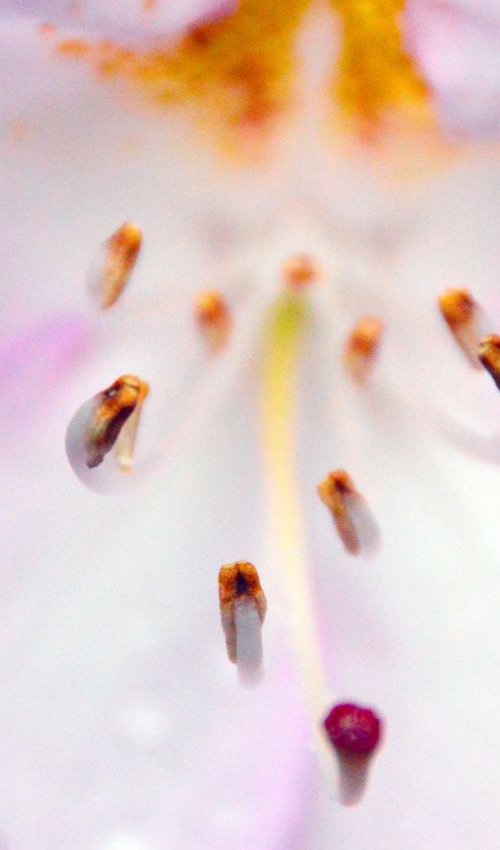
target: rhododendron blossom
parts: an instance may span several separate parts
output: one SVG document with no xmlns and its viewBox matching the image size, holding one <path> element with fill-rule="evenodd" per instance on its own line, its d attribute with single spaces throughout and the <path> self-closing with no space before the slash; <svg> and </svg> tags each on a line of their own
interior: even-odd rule
<svg viewBox="0 0 500 850">
<path fill-rule="evenodd" d="M 0 349 L 3 589 L 0 608 L 0 850 L 361 850 L 497 850 L 496 791 L 500 777 L 496 729 L 500 635 L 497 613 L 500 326 L 498 218 L 500 214 L 498 16 L 497 4 L 426 0 L 234 1 L 5 0 L 0 4 L 2 161 L 3 305 Z"/>
</svg>

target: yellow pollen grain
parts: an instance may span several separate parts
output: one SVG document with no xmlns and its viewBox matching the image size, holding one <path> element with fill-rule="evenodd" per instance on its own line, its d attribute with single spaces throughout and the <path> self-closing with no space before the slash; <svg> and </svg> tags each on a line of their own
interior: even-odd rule
<svg viewBox="0 0 500 850">
<path fill-rule="evenodd" d="M 427 113 L 425 108 L 427 88 L 415 65 L 404 49 L 400 19 L 404 10 L 405 0 L 330 0 L 331 4 L 340 17 L 343 33 L 343 42 L 335 85 L 337 97 L 344 112 L 356 125 L 358 129 L 368 140 L 372 138 L 389 114 L 403 111 L 416 120 L 426 119 Z"/>
<path fill-rule="evenodd" d="M 62 55 L 83 55 L 86 49 L 91 50 L 92 59 L 101 75 L 123 77 L 145 89 L 160 105 L 191 101 L 203 106 L 204 122 L 249 127 L 266 124 L 285 107 L 289 99 L 293 65 L 292 48 L 298 26 L 311 0 L 242 0 L 234 13 L 222 19 L 193 27 L 174 47 L 169 43 L 144 51 L 125 49 L 109 42 L 102 42 L 98 45 L 83 47 L 81 42 L 65 41 L 58 46 Z"/>
<path fill-rule="evenodd" d="M 76 58 L 88 56 L 102 78 L 116 77 L 124 79 L 159 105 L 192 104 L 201 125 L 217 132 L 224 131 L 225 144 L 231 144 L 231 130 L 236 138 L 270 127 L 292 102 L 296 66 L 294 49 L 300 25 L 313 0 L 240 0 L 234 12 L 218 20 L 196 25 L 174 44 L 168 39 L 152 48 L 130 49 L 105 41 L 95 44 L 75 39 L 59 42 L 60 55 Z M 404 50 L 400 20 L 406 0 L 329 0 L 330 10 L 340 18 L 343 42 L 335 74 L 335 98 L 350 126 L 363 139 L 373 142 L 392 116 L 401 116 L 420 126 L 428 126 L 430 117 L 426 85 L 411 58 Z"/>
</svg>

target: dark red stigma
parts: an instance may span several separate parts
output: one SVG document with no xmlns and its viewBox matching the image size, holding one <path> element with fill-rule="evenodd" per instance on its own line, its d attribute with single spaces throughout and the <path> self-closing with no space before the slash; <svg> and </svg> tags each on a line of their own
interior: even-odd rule
<svg viewBox="0 0 500 850">
<path fill-rule="evenodd" d="M 378 746 L 381 735 L 381 721 L 375 713 L 370 709 L 353 704 L 338 704 L 332 709 L 324 721 L 324 726 L 331 742 L 335 749 L 345 754 L 360 755 L 371 755 Z"/>
</svg>

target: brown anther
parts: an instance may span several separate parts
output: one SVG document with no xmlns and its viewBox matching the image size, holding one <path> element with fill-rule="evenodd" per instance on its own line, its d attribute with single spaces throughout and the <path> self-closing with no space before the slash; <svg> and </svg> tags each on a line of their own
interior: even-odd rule
<svg viewBox="0 0 500 850">
<path fill-rule="evenodd" d="M 480 307 L 466 289 L 448 289 L 438 299 L 439 309 L 446 323 L 456 342 L 474 367 L 479 368 L 477 351 L 480 339 L 479 319 Z"/>
<path fill-rule="evenodd" d="M 362 383 L 367 377 L 373 365 L 380 346 L 383 329 L 383 324 L 381 320 L 372 316 L 367 316 L 358 321 L 348 337 L 344 353 L 344 362 L 345 366 L 355 380 Z"/>
<path fill-rule="evenodd" d="M 500 336 L 496 335 L 489 335 L 480 342 L 478 349 L 478 356 L 481 363 L 488 372 L 494 381 L 498 389 L 500 389 Z"/>
<path fill-rule="evenodd" d="M 242 561 L 220 567 L 218 580 L 221 621 L 225 636 L 228 655 L 233 664 L 238 662 L 237 643 L 237 631 L 235 614 L 238 603 L 245 602 L 253 602 L 262 624 L 266 615 L 267 603 L 256 568 L 250 563 Z"/>
<path fill-rule="evenodd" d="M 127 221 L 106 241 L 104 248 L 105 253 L 103 270 L 99 288 L 100 303 L 101 309 L 106 309 L 114 305 L 121 295 L 130 278 L 136 263 L 142 243 L 142 231 L 138 226 Z"/>
<path fill-rule="evenodd" d="M 220 292 L 213 290 L 207 290 L 197 294 L 194 304 L 194 314 L 195 320 L 203 336 L 205 344 L 208 350 L 214 353 L 219 351 L 227 345 L 231 328 L 231 315 L 226 300 Z"/>
<path fill-rule="evenodd" d="M 299 291 L 317 281 L 319 277 L 319 267 L 312 257 L 306 254 L 297 254 L 289 258 L 283 263 L 282 270 L 282 278 L 284 286 L 293 291 Z"/>
<path fill-rule="evenodd" d="M 133 375 L 124 375 L 115 381 L 110 387 L 99 394 L 86 445 L 86 460 L 88 468 L 93 468 L 101 464 L 105 456 L 114 446 L 125 424 L 131 415 L 140 408 L 148 394 L 149 390 L 149 385 Z"/>
<path fill-rule="evenodd" d="M 351 478 L 346 471 L 339 469 L 327 475 L 324 481 L 318 485 L 317 492 L 322 502 L 329 508 L 339 535 L 347 551 L 354 555 L 358 554 L 360 550 L 360 538 L 352 516 L 354 509 L 364 501 L 355 486 Z"/>
</svg>

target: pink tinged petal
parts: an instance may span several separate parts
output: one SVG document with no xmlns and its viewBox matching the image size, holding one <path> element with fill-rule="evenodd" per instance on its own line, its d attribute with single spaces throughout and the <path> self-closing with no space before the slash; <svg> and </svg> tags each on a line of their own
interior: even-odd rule
<svg viewBox="0 0 500 850">
<path fill-rule="evenodd" d="M 88 324 L 81 316 L 65 314 L 47 319 L 27 327 L 2 344 L 0 351 L 0 381 L 5 402 L 0 412 L 0 419 L 4 427 L 11 427 L 15 433 L 34 427 L 60 393 L 89 349 L 90 331 Z"/>
<path fill-rule="evenodd" d="M 125 41 L 163 36 L 177 33 L 200 21 L 217 19 L 231 13 L 235 7 L 235 0 L 168 0 L 96 0 L 6 0 L 2 4 L 1 14 L 7 17 L 19 17 L 32 18 L 40 23 L 49 23 L 57 26 L 88 33 L 90 37 L 110 37 Z"/>
<path fill-rule="evenodd" d="M 405 17 L 406 36 L 408 48 L 417 60 L 432 88 L 440 120 L 445 130 L 452 135 L 487 138 L 500 136 L 500 52 L 498 47 L 500 35 L 500 11 L 497 3 L 466 0 L 460 3 L 443 0 L 409 0 Z"/>
</svg>

